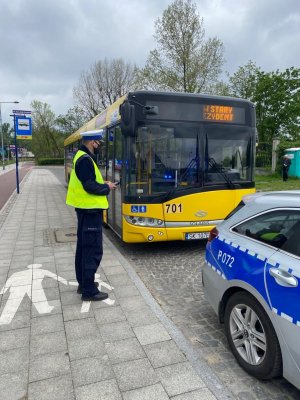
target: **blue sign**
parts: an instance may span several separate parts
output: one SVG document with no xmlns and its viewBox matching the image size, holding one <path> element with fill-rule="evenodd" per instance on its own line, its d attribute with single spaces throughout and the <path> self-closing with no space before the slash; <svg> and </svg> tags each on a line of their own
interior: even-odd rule
<svg viewBox="0 0 300 400">
<path fill-rule="evenodd" d="M 131 208 L 131 212 L 134 213 L 146 213 L 147 211 L 147 206 L 145 205 L 137 206 L 139 205 L 132 205 Z"/>
<path fill-rule="evenodd" d="M 30 117 L 20 116 L 16 116 L 15 119 L 16 133 L 16 137 L 19 139 L 32 139 L 32 122 Z"/>
</svg>

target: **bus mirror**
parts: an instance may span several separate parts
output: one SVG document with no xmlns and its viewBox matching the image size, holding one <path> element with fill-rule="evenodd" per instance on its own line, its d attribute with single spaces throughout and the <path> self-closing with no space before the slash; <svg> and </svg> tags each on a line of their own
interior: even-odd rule
<svg viewBox="0 0 300 400">
<path fill-rule="evenodd" d="M 123 134 L 127 135 L 128 136 L 132 135 L 133 137 L 135 130 L 135 106 L 130 104 L 128 100 L 125 100 L 120 106 L 119 112 L 121 117 L 121 127 Z"/>
</svg>

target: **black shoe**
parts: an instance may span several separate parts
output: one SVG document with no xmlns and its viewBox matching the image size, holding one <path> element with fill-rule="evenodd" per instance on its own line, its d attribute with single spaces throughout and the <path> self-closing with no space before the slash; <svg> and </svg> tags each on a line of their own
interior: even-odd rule
<svg viewBox="0 0 300 400">
<path fill-rule="evenodd" d="M 84 301 L 100 301 L 104 300 L 108 298 L 108 294 L 104 292 L 100 292 L 93 296 L 83 296 L 82 294 L 81 299 Z"/>
<path fill-rule="evenodd" d="M 82 294 L 82 289 L 80 285 L 78 285 L 77 292 L 78 294 Z M 98 288 L 99 287 L 99 283 L 97 282 L 95 282 L 95 286 Z"/>
</svg>

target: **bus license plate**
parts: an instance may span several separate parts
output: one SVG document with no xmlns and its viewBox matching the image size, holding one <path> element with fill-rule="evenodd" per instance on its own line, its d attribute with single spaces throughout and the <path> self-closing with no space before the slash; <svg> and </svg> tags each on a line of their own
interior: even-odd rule
<svg viewBox="0 0 300 400">
<path fill-rule="evenodd" d="M 207 239 L 209 236 L 209 232 L 198 232 L 194 233 L 185 233 L 185 240 L 192 240 L 203 239 Z"/>
</svg>

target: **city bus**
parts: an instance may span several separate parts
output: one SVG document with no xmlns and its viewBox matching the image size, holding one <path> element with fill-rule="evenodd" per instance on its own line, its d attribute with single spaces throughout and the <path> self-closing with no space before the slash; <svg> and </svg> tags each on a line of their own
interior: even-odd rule
<svg viewBox="0 0 300 400">
<path fill-rule="evenodd" d="M 255 192 L 254 172 L 256 136 L 255 109 L 254 104 L 246 100 L 236 98 L 184 93 L 173 93 L 149 91 L 134 91 L 122 97 L 71 135 L 65 141 L 65 162 L 66 180 L 69 180 L 72 164 L 72 159 L 80 144 L 80 133 L 88 130 L 103 129 L 105 141 L 101 148 L 98 165 L 104 179 L 120 183 L 117 189 L 109 194 L 109 209 L 105 212 L 104 221 L 125 243 L 206 239 L 210 230 L 224 219 L 240 202 L 243 196 Z"/>
</svg>

